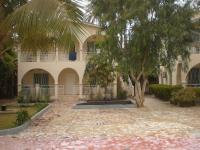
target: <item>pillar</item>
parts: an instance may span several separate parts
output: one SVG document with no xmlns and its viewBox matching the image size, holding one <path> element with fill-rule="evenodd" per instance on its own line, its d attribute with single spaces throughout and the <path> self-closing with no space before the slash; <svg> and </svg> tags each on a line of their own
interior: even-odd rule
<svg viewBox="0 0 200 150">
<path fill-rule="evenodd" d="M 113 85 L 113 97 L 116 98 L 117 98 L 117 78 L 116 78 Z"/>
<path fill-rule="evenodd" d="M 82 99 L 83 97 L 83 87 L 82 78 L 79 78 L 79 98 Z"/>
<path fill-rule="evenodd" d="M 58 82 L 58 78 L 53 80 L 55 80 L 55 99 L 58 100 L 58 85 L 59 87 Z"/>
<path fill-rule="evenodd" d="M 60 61 L 59 60 L 59 59 L 58 56 L 59 58 L 58 54 L 59 56 L 58 52 L 58 48 L 56 48 L 56 62 Z"/>
<path fill-rule="evenodd" d="M 83 61 L 83 50 L 81 48 L 80 53 L 80 61 Z"/>
</svg>

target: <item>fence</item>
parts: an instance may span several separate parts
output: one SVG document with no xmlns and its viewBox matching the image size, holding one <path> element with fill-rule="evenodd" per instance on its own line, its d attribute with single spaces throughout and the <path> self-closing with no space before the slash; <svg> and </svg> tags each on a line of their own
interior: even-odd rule
<svg viewBox="0 0 200 150">
<path fill-rule="evenodd" d="M 23 85 L 21 89 L 21 93 L 23 98 L 23 101 L 29 102 L 40 101 L 47 101 L 51 99 L 51 97 L 55 96 L 55 85 L 38 85 L 40 86 L 34 85 Z"/>
</svg>

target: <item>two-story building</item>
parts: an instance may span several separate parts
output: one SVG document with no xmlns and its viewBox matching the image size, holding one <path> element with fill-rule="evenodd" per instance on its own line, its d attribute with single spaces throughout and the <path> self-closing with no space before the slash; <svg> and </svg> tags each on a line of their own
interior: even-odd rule
<svg viewBox="0 0 200 150">
<path fill-rule="evenodd" d="M 102 37 L 100 27 L 92 24 L 84 23 L 84 25 L 86 32 L 83 40 L 75 43 L 75 49 L 68 51 L 64 49 L 60 49 L 56 47 L 52 47 L 52 49 L 47 51 L 42 50 L 40 51 L 34 52 L 23 50 L 19 50 L 18 55 L 18 86 L 19 91 L 23 90 L 23 91 L 31 93 L 37 93 L 42 92 L 42 90 L 47 89 L 50 96 L 56 99 L 64 95 L 77 95 L 81 97 L 89 93 L 86 91 L 91 87 L 89 87 L 83 83 L 84 79 L 84 75 L 87 63 L 87 56 L 95 51 L 96 51 L 95 44 L 96 40 Z M 117 88 L 114 84 L 113 91 L 113 95 L 116 96 Z"/>
<path fill-rule="evenodd" d="M 175 85 L 195 86 L 196 86 L 200 87 L 200 32 L 196 31 L 193 31 L 193 39 L 194 41 L 191 46 L 190 51 L 190 58 L 187 71 L 184 70 L 182 64 L 182 60 L 180 59 L 178 59 L 172 73 L 172 84 Z M 162 84 L 170 84 L 169 74 L 167 70 L 164 66 L 162 66 L 160 71 L 159 78 L 159 83 Z M 196 14 L 192 20 L 195 24 L 196 23 L 197 28 L 200 30 L 200 23 L 199 25 L 200 19 L 200 13 Z"/>
</svg>

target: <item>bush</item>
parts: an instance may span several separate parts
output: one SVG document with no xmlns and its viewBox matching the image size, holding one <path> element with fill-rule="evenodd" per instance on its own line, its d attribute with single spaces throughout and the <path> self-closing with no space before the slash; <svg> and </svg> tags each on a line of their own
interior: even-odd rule
<svg viewBox="0 0 200 150">
<path fill-rule="evenodd" d="M 194 91 L 196 95 L 197 100 L 200 100 L 200 88 L 192 88 Z"/>
<path fill-rule="evenodd" d="M 24 102 L 24 98 L 22 92 L 20 92 L 17 97 L 17 102 L 19 103 L 23 103 Z"/>
<path fill-rule="evenodd" d="M 171 103 L 174 104 L 175 104 L 182 107 L 186 107 L 193 106 L 195 105 L 195 101 L 197 97 L 196 96 L 195 90 L 192 88 L 186 88 L 184 89 L 183 89 L 177 92 L 176 94 L 174 93 L 172 98 L 171 99 Z"/>
<path fill-rule="evenodd" d="M 153 94 L 158 98 L 163 100 L 168 101 L 171 99 L 172 95 L 172 93 L 177 92 L 184 87 L 181 86 L 179 85 L 174 86 L 170 85 L 154 84 L 152 85 L 150 85 L 149 88 L 151 94 Z"/>
<path fill-rule="evenodd" d="M 30 117 L 27 111 L 25 110 L 21 110 L 17 112 L 17 116 L 15 124 L 18 126 L 23 124 L 27 121 L 30 120 Z"/>
</svg>

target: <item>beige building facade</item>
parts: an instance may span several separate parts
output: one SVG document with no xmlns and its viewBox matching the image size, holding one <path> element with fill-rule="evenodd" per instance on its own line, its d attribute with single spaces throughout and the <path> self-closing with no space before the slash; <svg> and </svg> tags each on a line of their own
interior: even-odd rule
<svg viewBox="0 0 200 150">
<path fill-rule="evenodd" d="M 172 77 L 172 81 L 170 81 L 170 75 L 167 69 L 163 66 L 160 67 L 159 82 L 161 84 L 171 84 L 172 82 L 172 85 L 181 85 L 195 87 L 200 87 L 200 32 L 196 31 L 194 31 L 193 34 L 193 38 L 194 42 L 192 44 L 190 48 L 190 59 L 188 65 L 188 67 L 185 71 L 183 68 L 183 63 L 181 59 L 179 57 L 177 60 L 174 69 L 173 67 Z M 195 22 L 196 22 L 198 30 L 200 30 L 200 13 L 193 18 L 194 23 Z"/>
<path fill-rule="evenodd" d="M 76 95 L 82 98 L 88 94 L 89 85 L 84 85 L 83 83 L 85 71 L 87 63 L 87 59 L 90 54 L 94 52 L 95 46 L 95 42 L 99 38 L 103 36 L 99 27 L 95 25 L 91 24 L 84 24 L 85 29 L 86 33 L 82 40 L 75 43 L 75 49 L 72 51 L 62 50 L 58 48 L 53 48 L 47 52 L 43 51 L 32 52 L 23 50 L 19 50 L 18 55 L 18 86 L 19 92 L 23 90 L 31 92 L 37 92 L 43 89 L 47 89 L 51 97 L 57 99 L 64 95 Z M 112 89 L 113 91 L 113 96 L 117 96 L 117 87 L 115 82 Z"/>
</svg>

